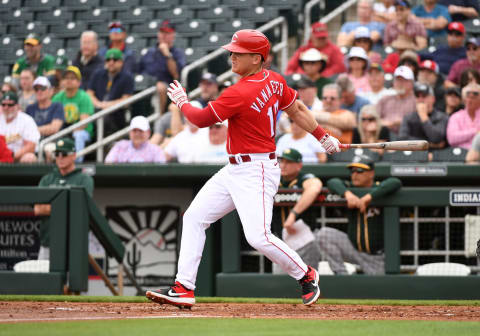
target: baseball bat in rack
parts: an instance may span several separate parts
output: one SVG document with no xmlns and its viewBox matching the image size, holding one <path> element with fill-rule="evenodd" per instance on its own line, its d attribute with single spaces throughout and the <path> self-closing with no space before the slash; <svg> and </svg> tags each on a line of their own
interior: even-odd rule
<svg viewBox="0 0 480 336">
<path fill-rule="evenodd" d="M 340 144 L 340 148 L 346 149 L 355 148 L 380 149 L 390 150 L 409 151 L 418 151 L 427 150 L 429 146 L 427 141 L 423 140 L 408 140 L 404 141 L 396 141 L 375 143 L 353 144 Z"/>
</svg>

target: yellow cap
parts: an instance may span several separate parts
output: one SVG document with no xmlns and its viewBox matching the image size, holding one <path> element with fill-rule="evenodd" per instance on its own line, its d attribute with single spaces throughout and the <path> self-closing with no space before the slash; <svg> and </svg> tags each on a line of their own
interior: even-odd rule
<svg viewBox="0 0 480 336">
<path fill-rule="evenodd" d="M 72 66 L 68 66 L 65 70 L 64 75 L 65 77 L 66 73 L 71 72 L 75 74 L 77 78 L 77 79 L 81 81 L 82 77 L 80 70 L 79 71 L 78 67 L 74 66 L 70 65 Z"/>
</svg>

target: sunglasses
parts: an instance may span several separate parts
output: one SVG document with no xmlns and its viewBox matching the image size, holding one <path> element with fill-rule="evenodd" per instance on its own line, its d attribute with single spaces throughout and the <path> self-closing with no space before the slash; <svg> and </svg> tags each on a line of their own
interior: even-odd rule
<svg viewBox="0 0 480 336">
<path fill-rule="evenodd" d="M 73 152 L 69 152 L 55 151 L 54 154 L 55 157 L 65 157 L 73 154 Z"/>
<path fill-rule="evenodd" d="M 16 103 L 2 103 L 1 106 L 4 107 L 12 107 L 16 105 Z"/>
<path fill-rule="evenodd" d="M 473 45 L 469 45 L 466 47 L 467 51 L 475 51 L 479 48 L 478 47 Z"/>
<path fill-rule="evenodd" d="M 111 61 L 115 61 L 114 62 L 118 61 L 118 59 L 110 58 L 106 59 L 105 60 L 106 64 L 107 63 Z"/>
<path fill-rule="evenodd" d="M 368 38 L 358 38 L 354 40 L 354 42 L 365 43 L 370 43 L 371 40 Z"/>
<path fill-rule="evenodd" d="M 425 98 L 429 95 L 426 93 L 420 92 L 416 92 L 418 93 L 415 93 L 415 97 L 418 98 Z"/>
<path fill-rule="evenodd" d="M 449 33 L 447 34 L 452 35 L 459 36 L 463 36 L 463 33 L 462 33 L 458 31 L 452 30 L 447 32 Z"/>
<path fill-rule="evenodd" d="M 364 173 L 366 170 L 362 168 L 358 168 L 354 167 L 356 168 L 351 168 L 350 170 L 352 174 L 355 173 Z"/>
<path fill-rule="evenodd" d="M 47 87 L 41 86 L 36 86 L 35 88 L 34 86 L 34 91 L 46 91 L 47 89 Z"/>
<path fill-rule="evenodd" d="M 326 100 L 334 100 L 339 99 L 337 97 L 329 96 L 325 96 L 321 99 Z"/>
<path fill-rule="evenodd" d="M 478 97 L 480 94 L 479 92 L 474 91 L 470 91 L 466 93 L 467 97 L 469 96 Z"/>
<path fill-rule="evenodd" d="M 372 122 L 376 121 L 376 118 L 372 117 L 368 117 L 364 118 L 361 118 L 361 121 L 364 122 Z"/>
</svg>

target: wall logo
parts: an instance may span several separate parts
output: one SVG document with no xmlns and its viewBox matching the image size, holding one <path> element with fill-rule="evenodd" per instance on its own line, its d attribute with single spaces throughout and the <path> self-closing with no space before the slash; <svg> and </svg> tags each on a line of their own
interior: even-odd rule
<svg viewBox="0 0 480 336">
<path fill-rule="evenodd" d="M 449 196 L 450 205 L 453 206 L 480 206 L 480 189 L 476 189 L 478 190 L 451 190 Z"/>
<path fill-rule="evenodd" d="M 140 285 L 152 285 L 163 284 L 172 282 L 176 273 L 176 266 L 178 257 L 177 240 L 177 234 L 180 218 L 180 207 L 161 204 L 160 206 L 134 206 L 106 207 L 106 215 L 113 230 L 125 244 L 125 250 L 124 264 L 129 267 Z M 117 275 L 118 265 L 112 257 L 108 262 L 108 273 L 112 276 Z"/>
</svg>

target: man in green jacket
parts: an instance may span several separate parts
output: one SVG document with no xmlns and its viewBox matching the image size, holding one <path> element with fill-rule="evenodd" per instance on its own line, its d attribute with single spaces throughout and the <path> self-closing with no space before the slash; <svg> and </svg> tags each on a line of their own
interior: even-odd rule
<svg viewBox="0 0 480 336">
<path fill-rule="evenodd" d="M 381 182 L 375 181 L 374 161 L 366 155 L 358 155 L 348 166 L 351 172 L 351 180 L 349 181 L 333 178 L 327 181 L 327 187 L 332 192 L 345 197 L 348 209 L 347 215 L 348 219 L 347 233 L 330 227 L 324 227 L 315 234 L 320 247 L 323 259 L 329 262 L 330 267 L 335 274 L 348 274 L 343 262 L 349 262 L 359 265 L 365 274 L 384 274 L 384 225 L 382 208 L 370 206 L 371 201 L 385 197 L 394 193 L 401 188 L 401 182 L 398 178 L 390 177 Z M 351 188 L 370 188 L 369 192 L 362 197 L 356 196 L 356 191 L 352 191 Z"/>
<path fill-rule="evenodd" d="M 74 140 L 67 138 L 62 138 L 55 143 L 55 158 L 56 166 L 52 172 L 42 177 L 39 183 L 40 187 L 78 186 L 84 187 L 87 192 L 91 197 L 93 196 L 94 182 L 91 176 L 82 173 L 81 169 L 75 166 L 76 153 Z M 48 221 L 43 221 L 40 231 L 40 247 L 38 259 L 49 259 L 49 234 Z M 49 216 L 51 212 L 51 204 L 36 204 L 34 208 L 35 215 L 40 216 Z"/>
</svg>

